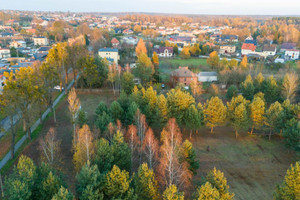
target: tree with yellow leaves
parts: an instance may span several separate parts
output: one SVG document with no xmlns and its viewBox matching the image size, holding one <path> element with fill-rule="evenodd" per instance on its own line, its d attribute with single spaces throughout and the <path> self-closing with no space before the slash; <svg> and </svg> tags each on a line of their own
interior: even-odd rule
<svg viewBox="0 0 300 200">
<path fill-rule="evenodd" d="M 211 66 L 213 69 L 217 67 L 218 67 L 220 59 L 218 55 L 217 51 L 212 51 L 214 52 L 211 52 L 208 59 L 207 60 L 207 64 Z"/>
<path fill-rule="evenodd" d="M 265 124 L 270 128 L 269 135 L 269 140 L 271 139 L 272 131 L 275 127 L 278 122 L 279 119 L 281 114 L 283 111 L 283 109 L 280 103 L 276 101 L 275 103 L 271 104 L 269 108 L 266 112 L 266 117 Z"/>
<path fill-rule="evenodd" d="M 250 105 L 249 104 L 250 110 L 250 118 L 252 122 L 252 126 L 251 133 L 252 135 L 253 133 L 254 126 L 257 129 L 264 125 L 265 117 L 264 118 L 265 112 L 265 102 L 259 97 L 255 97 Z"/>
<path fill-rule="evenodd" d="M 147 49 L 144 42 L 142 38 L 138 41 L 138 43 L 136 49 L 136 56 L 138 57 L 143 53 L 147 55 Z"/>
<path fill-rule="evenodd" d="M 197 81 L 193 81 L 192 83 L 191 81 L 190 88 L 191 92 L 195 99 L 197 100 L 199 97 L 203 92 L 202 88 L 202 84 L 201 83 Z"/>
<path fill-rule="evenodd" d="M 284 77 L 282 85 L 282 93 L 284 97 L 292 102 L 294 102 L 293 101 L 295 97 L 296 91 L 298 87 L 299 82 L 298 81 L 299 79 L 297 74 L 295 73 L 287 73 Z"/>
<path fill-rule="evenodd" d="M 188 47 L 184 47 L 181 52 L 180 54 L 180 58 L 185 59 L 191 58 L 190 57 L 190 52 Z"/>
<path fill-rule="evenodd" d="M 159 58 L 157 54 L 158 53 L 154 51 L 153 54 L 152 60 L 153 64 L 155 67 L 156 68 L 158 68 L 159 64 Z"/>
<path fill-rule="evenodd" d="M 213 128 L 220 125 L 224 123 L 226 119 L 226 113 L 227 109 L 220 98 L 216 96 L 217 97 L 213 97 L 209 99 L 211 100 L 207 100 L 206 104 L 204 106 L 204 118 L 206 125 L 207 126 L 211 128 L 211 133 L 213 133 Z"/>
<path fill-rule="evenodd" d="M 248 61 L 247 56 L 244 56 L 240 64 L 241 69 L 247 69 L 248 63 Z"/>
<path fill-rule="evenodd" d="M 142 83 L 146 83 L 146 82 L 151 80 L 152 75 L 154 72 L 153 66 L 151 60 L 147 55 L 146 53 L 142 52 L 141 52 L 138 57 L 137 63 L 137 67 L 135 68 L 133 72 L 134 72 L 135 76 L 140 78 Z"/>
<path fill-rule="evenodd" d="M 167 120 L 168 116 L 168 113 L 167 100 L 163 94 L 162 94 L 158 96 L 158 106 L 160 115 L 163 120 L 163 121 Z"/>
<path fill-rule="evenodd" d="M 193 200 L 216 200 L 220 199 L 220 196 L 218 190 L 214 187 L 208 182 L 206 182 L 206 183 L 197 189 L 196 196 L 197 198 Z"/>
<path fill-rule="evenodd" d="M 78 132 L 78 137 L 76 138 L 74 138 L 74 148 L 75 154 L 74 152 L 73 160 L 76 170 L 80 170 L 81 168 L 86 162 L 91 160 L 95 150 L 94 147 L 94 140 L 92 132 L 90 130 L 89 126 L 85 124 Z"/>
<path fill-rule="evenodd" d="M 80 103 L 79 98 L 78 100 L 77 95 L 75 89 L 76 88 L 72 88 L 69 93 L 68 95 L 68 99 L 69 107 L 68 106 L 71 116 L 71 122 L 73 126 L 73 139 L 76 143 L 76 124 L 77 114 L 81 106 Z"/>
</svg>

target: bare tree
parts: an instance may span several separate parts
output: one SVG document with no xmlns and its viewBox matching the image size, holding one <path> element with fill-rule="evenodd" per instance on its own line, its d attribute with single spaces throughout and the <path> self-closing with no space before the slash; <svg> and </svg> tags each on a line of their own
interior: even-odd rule
<svg viewBox="0 0 300 200">
<path fill-rule="evenodd" d="M 182 144 L 182 139 L 180 130 L 176 122 L 175 118 L 169 119 L 166 129 L 165 127 L 161 134 L 161 138 L 162 144 L 160 148 L 160 163 L 158 168 L 158 172 L 160 176 L 160 181 L 164 186 L 169 186 L 173 184 L 180 188 L 184 187 L 185 188 L 189 186 L 192 175 L 188 168 L 189 165 L 185 161 L 181 162 L 179 160 L 179 155 L 180 147 Z"/>
<path fill-rule="evenodd" d="M 148 128 L 146 135 L 143 142 L 143 148 L 142 146 L 145 155 L 148 161 L 148 164 L 150 168 L 153 168 L 155 165 L 158 158 L 159 148 L 158 140 L 155 137 L 151 128 Z"/>
<path fill-rule="evenodd" d="M 126 134 L 125 133 L 125 138 L 128 144 L 131 151 L 131 166 L 133 166 L 133 163 L 137 158 L 138 156 L 137 154 L 140 143 L 139 137 L 137 135 L 137 130 L 136 126 L 132 125 L 130 125 Z M 131 174 L 133 170 L 133 167 L 131 169 Z"/>
<path fill-rule="evenodd" d="M 145 135 L 147 128 L 146 118 L 145 115 L 142 114 L 139 109 L 137 109 L 136 113 L 135 124 L 136 122 L 138 136 L 140 140 L 140 164 L 142 164 L 142 158 L 143 154 L 141 150 L 142 148 Z"/>
<path fill-rule="evenodd" d="M 68 96 L 69 109 L 71 116 L 71 122 L 73 126 L 74 135 L 73 136 L 74 141 L 76 141 L 75 136 L 76 138 L 76 122 L 77 114 L 80 108 L 80 102 L 78 98 L 76 93 L 75 88 L 72 88 L 69 93 Z"/>
<path fill-rule="evenodd" d="M 294 101 L 296 91 L 298 87 L 299 82 L 298 81 L 299 79 L 297 74 L 293 72 L 294 73 L 289 73 L 285 75 L 283 80 L 282 87 L 282 92 L 284 96 L 285 97 L 292 102 Z"/>
<path fill-rule="evenodd" d="M 60 148 L 61 142 L 60 140 L 57 140 L 56 136 L 56 132 L 54 128 L 50 128 L 48 132 L 43 139 L 40 140 L 40 148 L 42 152 L 42 156 L 41 154 L 42 160 L 44 160 L 45 161 L 55 168 L 60 166 L 61 162 L 60 154 L 61 152 Z"/>
</svg>

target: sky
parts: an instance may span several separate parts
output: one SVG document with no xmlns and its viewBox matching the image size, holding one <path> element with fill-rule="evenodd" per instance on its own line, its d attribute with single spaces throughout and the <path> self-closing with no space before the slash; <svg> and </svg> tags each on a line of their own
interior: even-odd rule
<svg viewBox="0 0 300 200">
<path fill-rule="evenodd" d="M 194 14 L 242 15 L 300 15 L 300 0 L 0 0 L 0 9 L 21 10 L 46 11 L 63 11 L 86 12 L 140 12 L 163 13 Z"/>
</svg>

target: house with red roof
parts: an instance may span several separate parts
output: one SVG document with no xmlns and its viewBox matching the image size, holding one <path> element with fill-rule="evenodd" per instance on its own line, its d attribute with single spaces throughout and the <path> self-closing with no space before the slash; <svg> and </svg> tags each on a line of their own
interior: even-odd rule
<svg viewBox="0 0 300 200">
<path fill-rule="evenodd" d="M 113 38 L 111 41 L 111 43 L 113 47 L 113 48 L 117 48 L 118 47 L 120 43 L 119 42 L 116 38 Z"/>
<path fill-rule="evenodd" d="M 241 50 L 241 54 L 244 55 L 242 56 L 250 54 L 255 52 L 256 48 L 256 46 L 254 44 L 250 43 L 243 43 Z"/>
</svg>

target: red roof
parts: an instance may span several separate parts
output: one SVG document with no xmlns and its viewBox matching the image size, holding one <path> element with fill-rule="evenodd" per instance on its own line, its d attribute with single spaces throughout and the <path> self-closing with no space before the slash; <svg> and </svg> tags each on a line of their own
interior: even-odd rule
<svg viewBox="0 0 300 200">
<path fill-rule="evenodd" d="M 115 38 L 114 37 L 111 41 L 112 44 L 116 43 L 115 44 L 119 43 L 119 41 Z"/>
<path fill-rule="evenodd" d="M 248 43 L 243 43 L 242 48 L 242 49 L 247 50 L 255 51 L 256 47 L 254 44 Z"/>
</svg>

